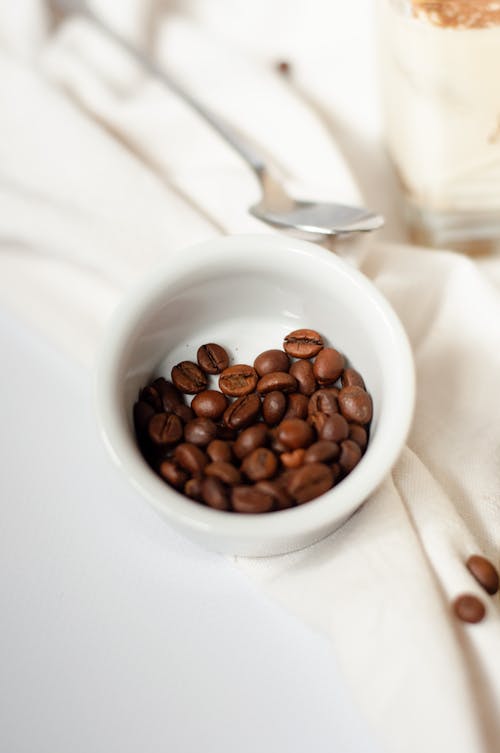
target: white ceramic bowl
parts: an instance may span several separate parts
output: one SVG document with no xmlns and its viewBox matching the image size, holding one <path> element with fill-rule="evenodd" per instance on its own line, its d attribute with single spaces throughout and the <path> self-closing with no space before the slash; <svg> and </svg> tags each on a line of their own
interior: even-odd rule
<svg viewBox="0 0 500 753">
<path fill-rule="evenodd" d="M 341 525 L 379 485 L 399 456 L 410 426 L 414 403 L 414 370 L 410 348 L 402 325 L 384 298 L 365 277 L 324 248 L 289 237 L 261 236 L 227 236 L 187 249 L 157 268 L 124 301 L 115 314 L 102 347 L 97 376 L 97 410 L 101 433 L 115 463 L 146 500 L 171 524 L 206 547 L 226 553 L 254 556 L 276 554 L 298 549 L 320 539 Z M 227 347 L 234 363 L 250 363 L 264 349 L 280 347 L 287 332 L 302 327 L 313 328 L 348 357 L 351 364 L 362 373 L 373 399 L 374 411 L 369 447 L 360 463 L 338 486 L 312 502 L 287 510 L 252 516 L 214 510 L 186 498 L 166 485 L 145 463 L 135 443 L 131 409 L 139 391 L 155 374 L 169 377 L 171 366 L 182 360 L 196 359 L 198 345 L 215 341 Z"/>
</svg>

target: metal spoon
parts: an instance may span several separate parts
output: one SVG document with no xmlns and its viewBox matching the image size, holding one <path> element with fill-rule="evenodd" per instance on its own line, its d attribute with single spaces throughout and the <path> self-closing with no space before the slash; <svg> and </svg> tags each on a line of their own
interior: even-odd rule
<svg viewBox="0 0 500 753">
<path fill-rule="evenodd" d="M 249 208 L 249 212 L 260 220 L 276 227 L 295 230 L 306 234 L 334 236 L 375 230 L 383 226 L 384 220 L 382 216 L 366 209 L 334 203 L 301 200 L 290 197 L 276 178 L 272 176 L 265 162 L 256 149 L 222 119 L 202 104 L 151 60 L 96 16 L 83 0 L 49 0 L 54 12 L 60 17 L 75 13 L 83 15 L 132 56 L 150 73 L 186 102 L 232 146 L 253 170 L 260 183 L 262 191 L 261 200 Z"/>
</svg>

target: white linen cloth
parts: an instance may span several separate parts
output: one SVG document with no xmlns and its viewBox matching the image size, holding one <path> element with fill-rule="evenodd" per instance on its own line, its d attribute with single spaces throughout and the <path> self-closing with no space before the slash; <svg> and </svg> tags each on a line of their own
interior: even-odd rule
<svg viewBox="0 0 500 753">
<path fill-rule="evenodd" d="M 500 746 L 500 613 L 498 597 L 487 597 L 463 564 L 471 553 L 481 553 L 500 564 L 500 407 L 497 372 L 500 365 L 500 260 L 474 262 L 445 251 L 433 252 L 379 241 L 362 257 L 362 269 L 391 301 L 408 331 L 416 357 L 418 389 L 416 417 L 408 445 L 389 479 L 341 530 L 306 550 L 285 556 L 236 562 L 272 597 L 331 638 L 334 650 L 383 750 L 406 753 L 452 750 L 456 753 L 494 753 Z M 123 291 L 158 260 L 196 241 L 227 232 L 270 232 L 245 210 L 258 197 L 250 170 L 199 119 L 84 20 L 73 17 L 57 27 L 43 0 L 20 0 L 0 7 L 0 87 L 1 109 L 0 168 L 0 299 L 88 367 L 92 366 L 101 331 Z M 361 198 L 336 146 L 341 148 L 356 176 L 365 201 L 388 214 L 387 239 L 401 239 L 381 149 L 371 53 L 371 4 L 369 0 L 244 2 L 240 0 L 192 0 L 164 3 L 149 0 L 95 1 L 92 6 L 120 31 L 145 48 L 199 96 L 248 134 L 274 159 L 299 194 L 359 202 Z M 461 592 L 477 593 L 487 604 L 487 617 L 480 625 L 462 625 L 453 617 L 449 603 Z M 296 72 L 292 83 L 277 76 L 272 62 L 289 56 Z"/>
</svg>

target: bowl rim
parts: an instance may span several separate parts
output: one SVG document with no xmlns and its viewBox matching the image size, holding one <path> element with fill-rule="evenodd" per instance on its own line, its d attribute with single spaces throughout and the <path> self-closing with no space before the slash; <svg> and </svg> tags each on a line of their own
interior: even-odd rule
<svg viewBox="0 0 500 753">
<path fill-rule="evenodd" d="M 344 520 L 357 510 L 388 474 L 399 456 L 409 432 L 413 416 L 415 399 L 415 372 L 412 352 L 405 330 L 390 304 L 367 277 L 333 252 L 307 241 L 285 236 L 251 234 L 222 236 L 183 249 L 157 265 L 126 293 L 112 315 L 102 340 L 95 371 L 94 384 L 95 403 L 99 432 L 112 459 L 132 484 L 155 509 L 177 526 L 228 541 L 271 543 L 278 538 L 297 537 L 311 530 L 320 530 L 329 521 Z M 370 462 L 369 450 L 360 464 L 340 484 L 311 502 L 274 513 L 259 515 L 240 515 L 210 508 L 188 498 L 166 485 L 144 461 L 135 443 L 122 430 L 122 420 L 114 406 L 117 374 L 127 341 L 135 325 L 150 308 L 154 300 L 165 288 L 199 268 L 207 258 L 223 261 L 241 259 L 243 253 L 247 264 L 258 256 L 280 252 L 290 254 L 290 264 L 295 255 L 304 256 L 328 265 L 350 285 L 355 285 L 391 333 L 394 352 L 398 351 L 399 411 L 394 414 L 393 425 L 382 456 L 379 452 L 378 462 Z"/>
</svg>

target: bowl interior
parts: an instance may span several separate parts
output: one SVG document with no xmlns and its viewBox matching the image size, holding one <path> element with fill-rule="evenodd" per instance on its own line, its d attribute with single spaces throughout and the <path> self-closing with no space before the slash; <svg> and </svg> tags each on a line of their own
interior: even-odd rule
<svg viewBox="0 0 500 753">
<path fill-rule="evenodd" d="M 137 473 L 141 474 L 140 485 L 149 484 L 149 495 L 159 507 L 168 495 L 178 514 L 211 520 L 210 515 L 234 519 L 234 526 L 242 525 L 237 516 L 210 510 L 188 500 L 170 489 L 148 469 L 137 449 L 132 425 L 132 407 L 139 389 L 155 376 L 170 378 L 171 368 L 181 360 L 196 360 L 197 347 L 205 342 L 216 342 L 227 348 L 233 363 L 251 363 L 262 350 L 281 347 L 285 335 L 292 330 L 305 326 L 318 330 L 327 342 L 341 351 L 353 367 L 360 371 L 373 398 L 374 412 L 368 449 L 361 462 L 341 484 L 326 495 L 306 505 L 272 515 L 243 517 L 248 530 L 260 526 L 270 530 L 270 518 L 312 515 L 312 507 L 320 513 L 324 498 L 336 495 L 335 513 L 340 518 L 353 511 L 381 479 L 395 460 L 408 431 L 413 405 L 413 378 L 411 357 L 405 335 L 395 315 L 371 283 L 329 252 L 299 241 L 263 237 L 258 241 L 254 238 L 220 239 L 196 248 L 160 269 L 143 284 L 121 309 L 115 320 L 105 356 L 102 419 L 108 445 L 120 465 L 127 465 L 127 474 L 137 481 Z"/>
</svg>

